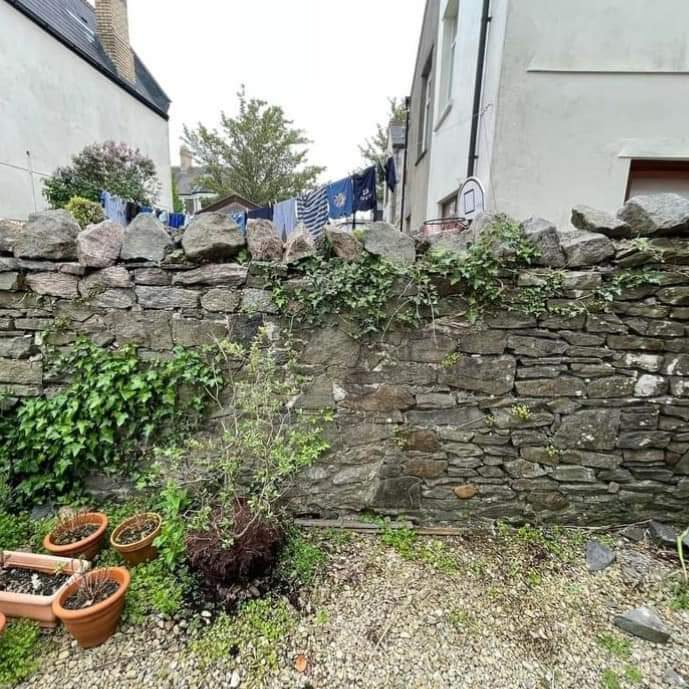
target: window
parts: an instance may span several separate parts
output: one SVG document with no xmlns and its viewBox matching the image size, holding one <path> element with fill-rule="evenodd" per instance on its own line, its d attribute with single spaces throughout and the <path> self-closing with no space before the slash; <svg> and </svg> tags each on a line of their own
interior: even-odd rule
<svg viewBox="0 0 689 689">
<path fill-rule="evenodd" d="M 429 58 L 422 74 L 421 97 L 421 101 L 419 127 L 419 134 L 417 155 L 421 157 L 428 149 L 430 142 L 432 115 L 432 88 L 433 84 L 432 77 L 432 57 Z"/>
<path fill-rule="evenodd" d="M 440 90 L 440 104 L 443 113 L 447 109 L 452 100 L 458 28 L 458 0 L 449 0 L 446 9 L 443 19 L 443 29 L 442 68 Z"/>
<path fill-rule="evenodd" d="M 671 160 L 631 160 L 626 199 L 639 195 L 671 192 L 689 198 L 689 161 Z"/>
<path fill-rule="evenodd" d="M 443 218 L 452 218 L 457 216 L 457 194 L 456 192 L 451 196 L 446 199 L 440 203 L 441 216 Z"/>
</svg>

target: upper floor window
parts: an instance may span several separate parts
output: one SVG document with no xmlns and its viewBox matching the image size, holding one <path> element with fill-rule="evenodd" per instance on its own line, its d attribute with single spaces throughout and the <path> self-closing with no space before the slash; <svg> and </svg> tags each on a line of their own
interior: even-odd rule
<svg viewBox="0 0 689 689">
<path fill-rule="evenodd" d="M 458 0 L 448 0 L 447 6 L 443 16 L 442 31 L 442 65 L 440 89 L 440 102 L 441 112 L 449 105 L 453 97 L 454 75 L 458 30 Z"/>
<path fill-rule="evenodd" d="M 432 115 L 432 96 L 433 80 L 432 57 L 430 56 L 422 73 L 421 96 L 418 148 L 417 152 L 418 156 L 422 155 L 428 150 L 430 143 Z"/>
</svg>

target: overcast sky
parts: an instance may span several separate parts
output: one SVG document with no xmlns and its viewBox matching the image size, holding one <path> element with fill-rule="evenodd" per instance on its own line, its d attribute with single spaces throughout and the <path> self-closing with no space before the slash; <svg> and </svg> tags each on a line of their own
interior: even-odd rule
<svg viewBox="0 0 689 689">
<path fill-rule="evenodd" d="M 236 91 L 245 82 L 248 94 L 282 106 L 297 126 L 303 128 L 312 140 L 310 162 L 328 167 L 323 179 L 343 177 L 361 164 L 357 145 L 374 132 L 376 122 L 386 119 L 388 108 L 387 97 L 406 95 L 410 89 L 425 0 L 195 0 L 183 3 L 166 0 L 128 0 L 131 43 L 172 100 L 170 128 L 172 159 L 176 165 L 183 124 L 194 125 L 199 121 L 215 127 L 221 110 L 235 114 L 237 107 Z"/>
</svg>

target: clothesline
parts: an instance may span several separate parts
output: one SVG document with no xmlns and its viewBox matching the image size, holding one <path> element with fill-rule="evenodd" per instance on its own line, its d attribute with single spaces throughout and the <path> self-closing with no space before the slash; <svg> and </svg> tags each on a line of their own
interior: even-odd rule
<svg viewBox="0 0 689 689">
<path fill-rule="evenodd" d="M 331 220 L 352 217 L 354 226 L 357 212 L 371 211 L 375 213 L 377 209 L 377 166 L 373 165 L 358 173 L 325 185 L 296 197 L 280 201 L 272 205 L 248 211 L 242 219 L 241 214 L 231 213 L 232 217 L 241 227 L 245 227 L 248 220 L 263 219 L 272 221 L 278 236 L 285 241 L 302 223 L 314 239 L 319 239 L 322 235 L 324 226 Z M 397 177 L 394 158 L 389 157 L 382 171 L 389 188 L 394 191 L 397 184 Z"/>
</svg>

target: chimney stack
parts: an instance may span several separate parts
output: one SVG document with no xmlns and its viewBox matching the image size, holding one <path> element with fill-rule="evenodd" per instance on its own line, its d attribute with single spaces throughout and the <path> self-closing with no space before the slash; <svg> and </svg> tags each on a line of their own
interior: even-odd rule
<svg viewBox="0 0 689 689">
<path fill-rule="evenodd" d="M 186 171 L 190 170 L 193 166 L 193 160 L 191 152 L 185 144 L 180 147 L 180 165 L 182 170 Z"/>
<path fill-rule="evenodd" d="M 127 0 L 96 0 L 97 34 L 105 51 L 113 63 L 119 76 L 123 79 L 132 83 L 136 82 L 134 55 L 129 40 Z"/>
</svg>

